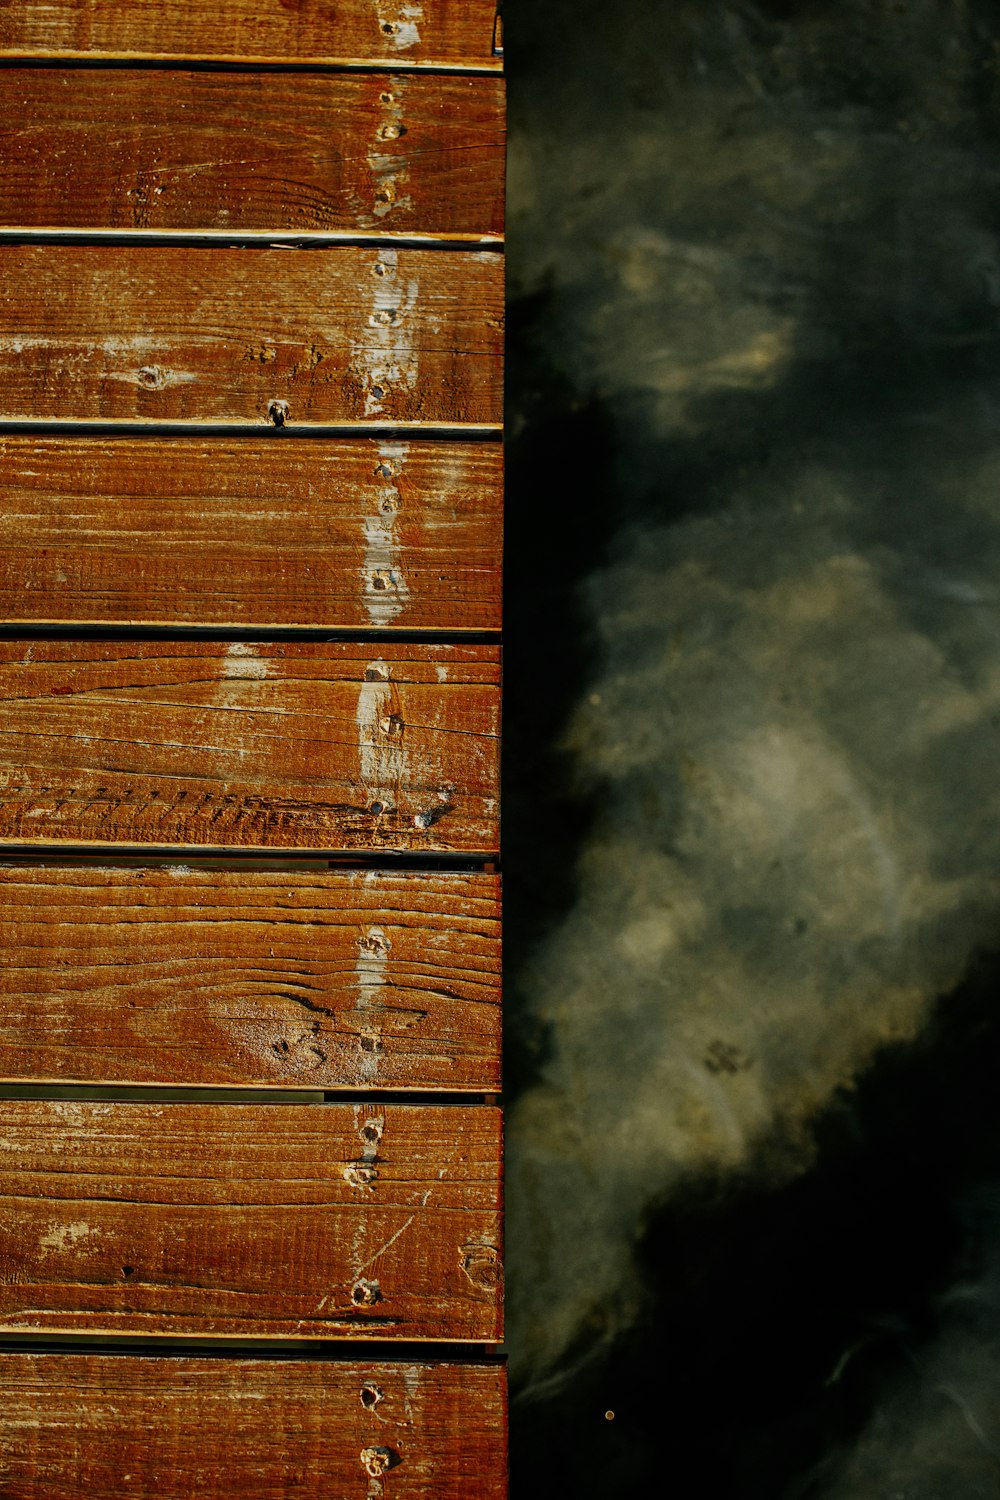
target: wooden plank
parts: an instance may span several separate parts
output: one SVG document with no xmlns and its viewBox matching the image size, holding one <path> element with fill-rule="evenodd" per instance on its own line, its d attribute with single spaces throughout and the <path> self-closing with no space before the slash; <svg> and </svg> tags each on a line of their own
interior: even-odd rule
<svg viewBox="0 0 1000 1500">
<path fill-rule="evenodd" d="M 499 1087 L 500 1023 L 499 889 L 497 877 L 487 874 L 231 871 L 172 868 L 109 869 L 0 866 L 0 1079 L 11 1082 L 272 1087 L 491 1090 Z"/>
<path fill-rule="evenodd" d="M 361 74 L 310 75 L 112 70 L 10 69 L 0 72 L 0 144 L 5 166 L 0 181 L 0 227 L 203 232 L 375 232 L 478 239 L 503 233 L 504 155 L 503 79 L 499 78 Z"/>
<path fill-rule="evenodd" d="M 39 244 L 0 246 L 0 419 L 299 425 L 369 423 L 475 426 L 500 424 L 502 396 L 503 256 L 491 252 L 427 251 L 339 246 L 316 248 Z"/>
<path fill-rule="evenodd" d="M 218 0 L 211 6 L 179 0 L 20 0 L 0 7 L 0 55 L 21 58 L 79 57 L 92 58 L 198 59 L 261 63 L 381 64 L 386 66 L 500 68 L 501 58 L 494 53 L 496 0 L 340 0 L 335 4 L 317 0 Z"/>
<path fill-rule="evenodd" d="M 18 1352 L 0 1355 L 0 1471 L 7 1500 L 114 1500 L 126 1493 L 134 1500 L 190 1500 L 190 1496 L 275 1496 L 296 1489 L 304 1496 L 364 1497 L 384 1491 L 373 1479 L 385 1472 L 385 1492 L 415 1500 L 501 1500 L 506 1492 L 506 1381 L 500 1364 L 233 1359 Z"/>
<path fill-rule="evenodd" d="M 479 1106 L 167 1104 L 0 1100 L 0 1330 L 11 1332 L 315 1338 L 390 1338 L 495 1341 L 500 1337 L 499 1230 L 500 1115 Z"/>
<path fill-rule="evenodd" d="M 278 442 L 273 435 L 229 440 L 0 437 L 0 617 L 10 623 L 186 625 L 487 630 L 500 625 L 502 452 L 500 444 L 366 440 Z"/>
<path fill-rule="evenodd" d="M 106 845 L 382 852 L 494 852 L 498 845 L 498 651 L 484 646 L 369 646 L 319 642 L 247 643 L 9 640 L 0 642 L 0 840 L 17 845 L 67 842 Z"/>
</svg>

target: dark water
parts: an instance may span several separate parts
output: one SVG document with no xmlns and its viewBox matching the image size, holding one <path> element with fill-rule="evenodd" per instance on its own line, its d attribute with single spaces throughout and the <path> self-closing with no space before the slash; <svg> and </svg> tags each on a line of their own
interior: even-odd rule
<svg viewBox="0 0 1000 1500">
<path fill-rule="evenodd" d="M 565 4 L 507 0 L 511 141 L 506 868 L 510 1109 L 509 1254 L 515 1500 L 538 1494 L 929 1500 L 1000 1495 L 1000 453 L 1000 9 L 984 3 Z"/>
</svg>

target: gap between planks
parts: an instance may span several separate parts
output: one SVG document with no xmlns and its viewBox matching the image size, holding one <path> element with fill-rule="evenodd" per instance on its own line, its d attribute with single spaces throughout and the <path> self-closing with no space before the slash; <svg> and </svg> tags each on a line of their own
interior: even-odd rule
<svg viewBox="0 0 1000 1500">
<path fill-rule="evenodd" d="M 500 1107 L 501 1095 L 495 1092 L 440 1093 L 427 1089 L 388 1089 L 384 1088 L 327 1090 L 202 1087 L 183 1088 L 165 1085 L 136 1086 L 113 1084 L 76 1085 L 66 1084 L 0 1083 L 0 1100 L 12 1100 L 64 1102 L 85 1101 L 108 1102 L 224 1104 L 306 1105 L 331 1107 L 346 1104 L 372 1106 L 431 1106 L 444 1109 Z"/>
<path fill-rule="evenodd" d="M 376 871 L 442 873 L 497 873 L 501 867 L 497 854 L 459 855 L 429 851 L 425 854 L 339 855 L 334 851 L 314 853 L 290 851 L 284 858 L 271 847 L 255 851 L 226 847 L 205 851 L 203 846 L 167 846 L 119 845 L 111 851 L 104 844 L 60 843 L 56 846 L 58 858 L 53 860 L 53 844 L 5 844 L 0 840 L 0 861 L 7 865 L 77 865 L 103 869 L 111 864 L 117 867 L 184 865 L 204 870 L 239 869 L 244 871 L 271 870 L 282 872 L 332 870 L 361 873 Z"/>
<path fill-rule="evenodd" d="M 249 70 L 269 75 L 313 75 L 324 77 L 346 74 L 393 75 L 458 78 L 500 78 L 505 76 L 502 55 L 498 54 L 495 60 L 479 64 L 453 64 L 358 60 L 294 62 L 280 62 L 250 58 L 236 60 L 222 56 L 151 58 L 138 54 L 85 55 L 78 53 L 51 53 L 40 57 L 8 53 L 0 56 L 0 78 L 6 70 L 35 69 L 39 70 L 62 69 L 81 72 L 96 70 L 139 70 L 152 74 L 179 71 L 218 74 L 240 74 Z"/>
<path fill-rule="evenodd" d="M 152 419 L 60 418 L 0 417 L 0 435 L 63 436 L 94 436 L 141 438 L 227 438 L 258 437 L 269 432 L 276 441 L 370 437 L 379 439 L 410 438 L 441 442 L 502 442 L 505 435 L 504 423 L 392 422 L 382 424 L 363 421 L 316 422 L 296 427 L 291 420 L 278 425 L 267 419 L 206 422 L 171 422 Z"/>
<path fill-rule="evenodd" d="M 504 235 L 435 235 L 415 233 L 292 231 L 267 232 L 219 230 L 69 229 L 0 228 L 0 245 L 18 245 L 53 244 L 66 246 L 103 245 L 185 246 L 210 248 L 316 250 L 333 247 L 416 249 L 441 252 L 460 251 L 473 255 L 479 252 L 505 253 Z"/>
</svg>

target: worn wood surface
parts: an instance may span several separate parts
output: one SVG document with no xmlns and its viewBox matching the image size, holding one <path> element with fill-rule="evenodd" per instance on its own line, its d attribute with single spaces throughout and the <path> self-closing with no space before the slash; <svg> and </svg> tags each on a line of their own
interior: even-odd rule
<svg viewBox="0 0 1000 1500">
<path fill-rule="evenodd" d="M 362 74 L 305 74 L 31 69 L 0 71 L 0 227 L 209 232 L 377 232 L 478 239 L 503 233 L 504 155 L 503 82 L 501 78 Z"/>
<path fill-rule="evenodd" d="M 19 0 L 0 6 L 0 56 L 28 58 L 61 57 L 198 59 L 274 63 L 378 63 L 391 67 L 450 66 L 497 69 L 502 61 L 494 52 L 496 0 L 339 0 L 336 4 L 315 0 L 218 0 L 210 6 L 183 0 Z"/>
<path fill-rule="evenodd" d="M 184 868 L 73 868 L 0 866 L 0 1079 L 10 1082 L 396 1089 L 492 1090 L 499 1086 L 500 1020 L 499 892 L 497 876 L 449 873 L 216 871 Z"/>
<path fill-rule="evenodd" d="M 0 840 L 16 844 L 74 843 L 359 852 L 494 852 L 497 848 L 498 652 L 494 647 L 370 645 L 307 642 L 247 643 L 0 640 Z"/>
<path fill-rule="evenodd" d="M 506 1384 L 503 1368 L 495 1364 L 190 1358 L 22 1353 L 0 1354 L 0 1470 L 5 1500 L 148 1500 L 231 1500 L 234 1495 L 269 1497 L 294 1492 L 310 1499 L 363 1500 L 374 1493 L 416 1500 L 501 1500 L 505 1493 Z M 384 1490 L 372 1483 L 372 1471 L 385 1473 Z"/>
<path fill-rule="evenodd" d="M 444 631 L 496 629 L 500 623 L 502 450 L 498 443 L 340 440 L 277 441 L 274 434 L 230 440 L 0 437 L 0 619 L 21 623 L 214 626 L 438 629 Z"/>
<path fill-rule="evenodd" d="M 0 419 L 204 423 L 497 425 L 502 407 L 503 256 L 493 252 L 376 249 L 351 246 L 222 248 L 210 246 L 12 244 L 0 246 Z"/>
<path fill-rule="evenodd" d="M 386 1338 L 493 1341 L 500 1337 L 499 1245 L 500 1116 L 492 1107 L 456 1106 L 133 1103 L 27 1101 L 0 1099 L 0 1331 L 204 1336 Z"/>
</svg>

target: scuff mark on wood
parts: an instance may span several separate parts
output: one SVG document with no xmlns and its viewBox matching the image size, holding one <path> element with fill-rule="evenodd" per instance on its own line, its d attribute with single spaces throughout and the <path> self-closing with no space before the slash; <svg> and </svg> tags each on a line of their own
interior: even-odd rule
<svg viewBox="0 0 1000 1500">
<path fill-rule="evenodd" d="M 385 1106 L 381 1111 L 393 1146 L 379 1161 L 377 1193 L 362 1192 L 343 1175 L 343 1163 L 358 1135 L 350 1106 L 53 1102 L 9 1099 L 0 1105 L 0 1330 L 11 1333 L 147 1333 L 195 1336 L 366 1337 L 376 1302 L 380 1337 L 494 1340 L 499 1334 L 499 1299 L 455 1277 L 454 1264 L 469 1242 L 495 1239 L 499 1223 L 499 1113 L 484 1107 Z M 436 1164 L 444 1159 L 452 1164 L 443 1181 Z"/>
</svg>

